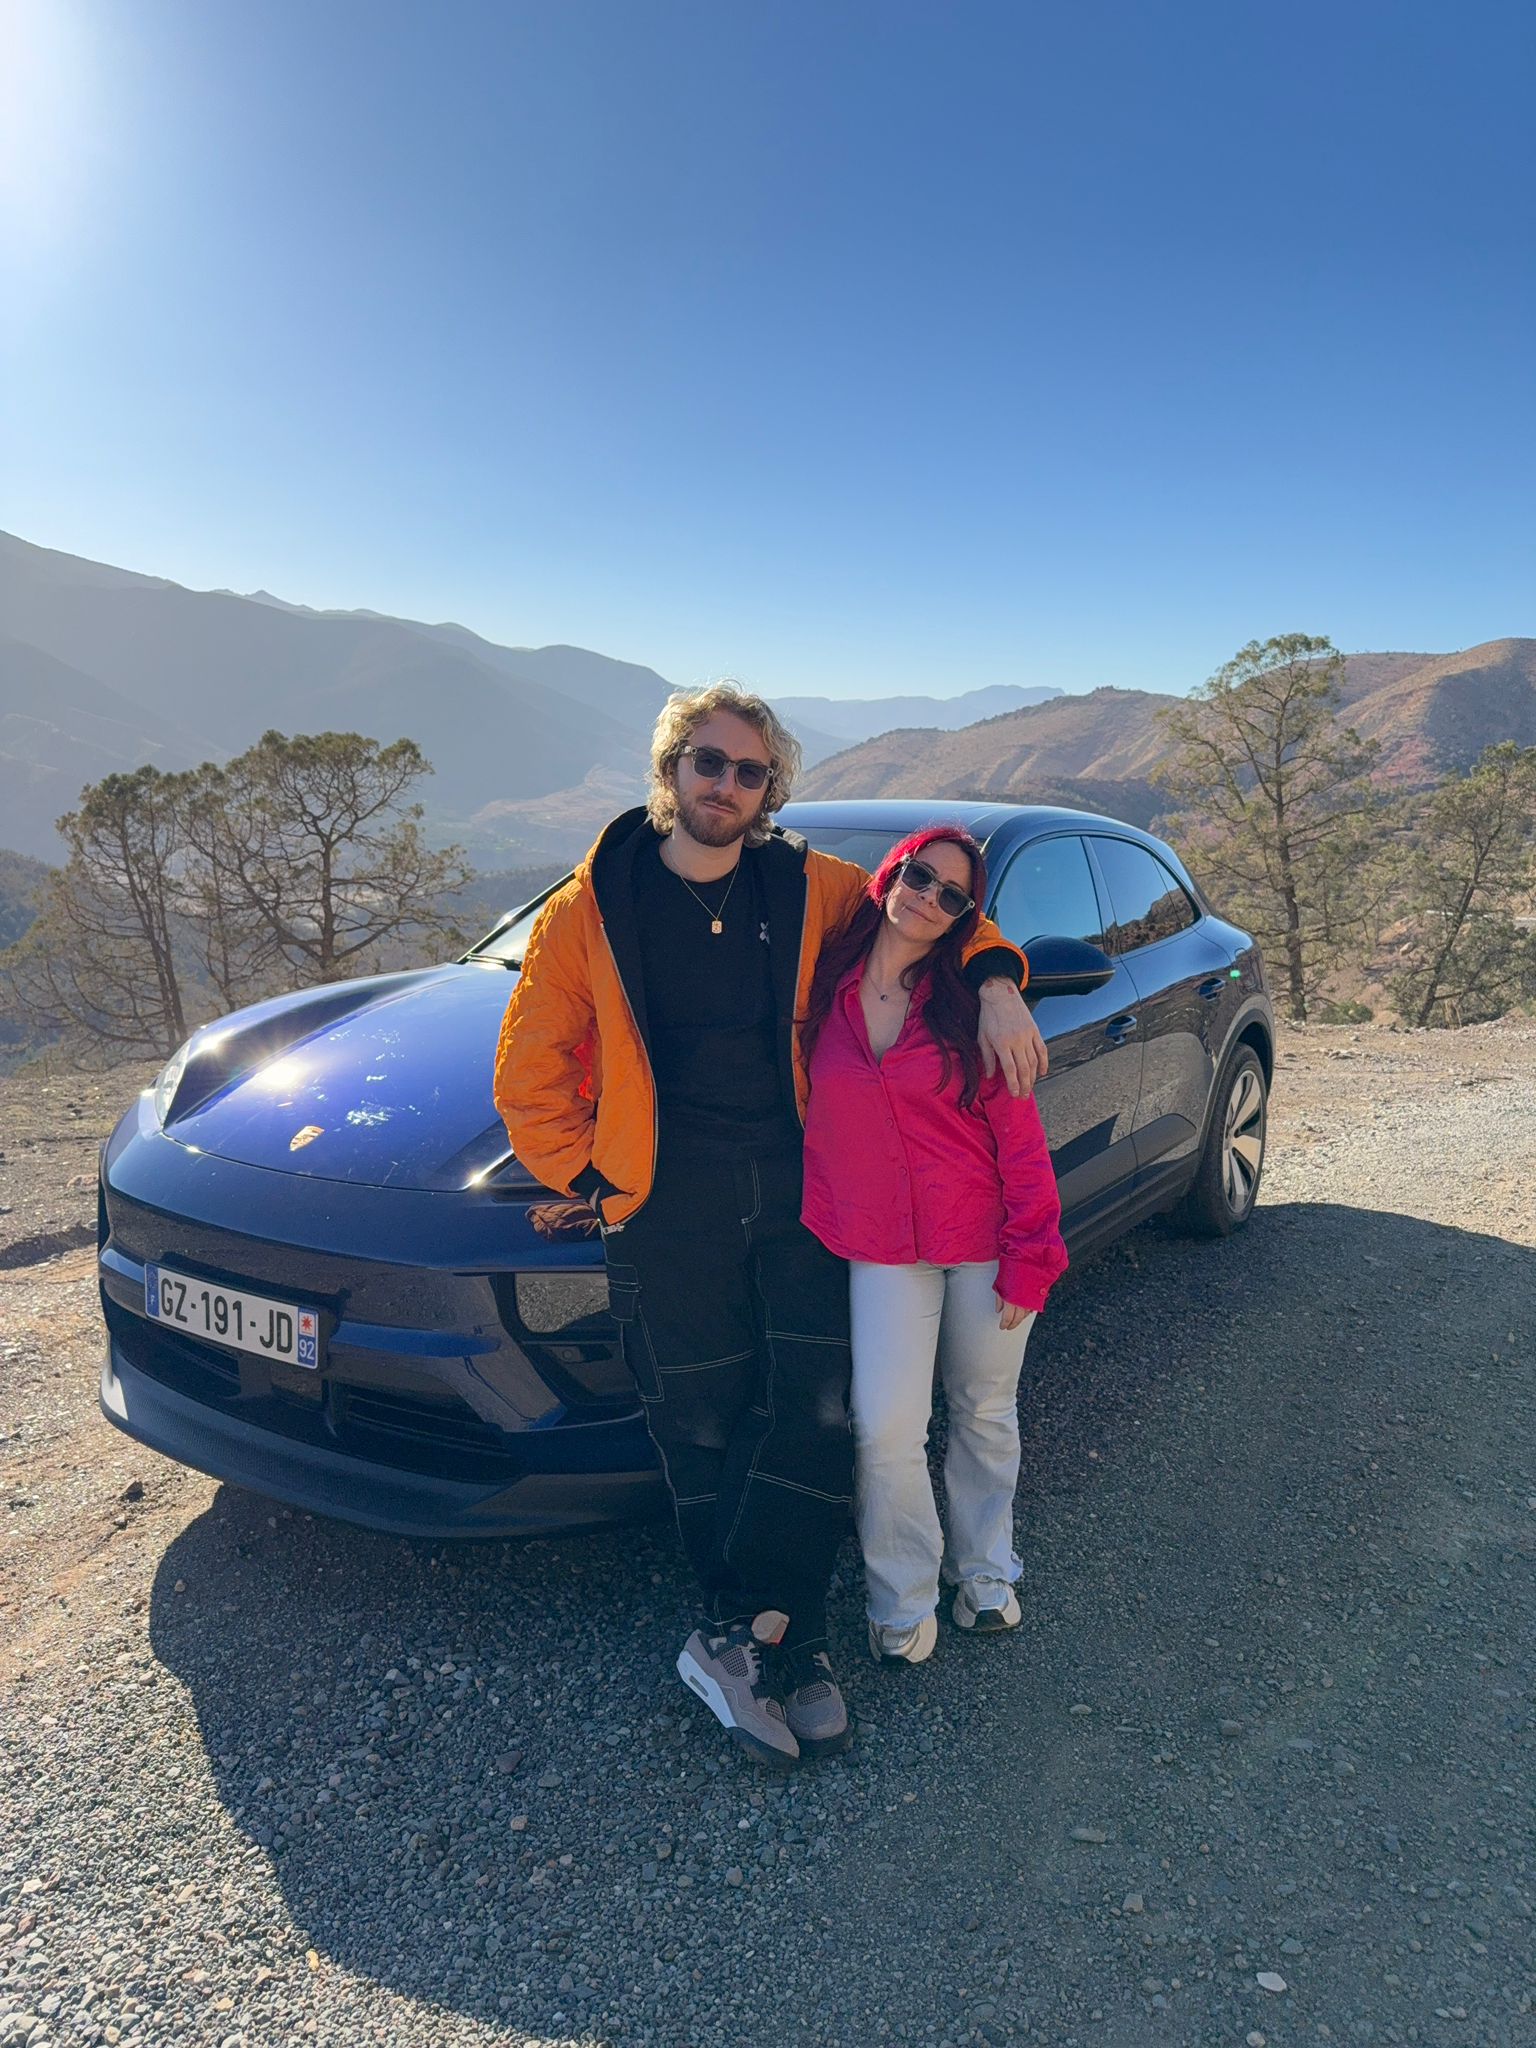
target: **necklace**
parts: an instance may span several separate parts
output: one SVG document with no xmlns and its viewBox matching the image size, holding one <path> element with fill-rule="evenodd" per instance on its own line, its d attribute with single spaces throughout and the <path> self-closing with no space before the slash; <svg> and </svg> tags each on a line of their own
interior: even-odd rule
<svg viewBox="0 0 1536 2048">
<path fill-rule="evenodd" d="M 740 861 L 732 871 L 731 878 L 717 908 L 713 909 L 675 868 L 669 869 L 710 918 L 710 930 L 713 935 L 720 935 L 723 931 L 723 912 L 740 870 Z"/>
<path fill-rule="evenodd" d="M 866 966 L 865 977 L 868 981 L 882 1003 L 887 1002 L 892 996 L 896 994 L 900 984 L 890 990 L 881 989 L 870 970 Z M 911 990 L 904 990 L 900 991 L 910 1000 Z"/>
</svg>

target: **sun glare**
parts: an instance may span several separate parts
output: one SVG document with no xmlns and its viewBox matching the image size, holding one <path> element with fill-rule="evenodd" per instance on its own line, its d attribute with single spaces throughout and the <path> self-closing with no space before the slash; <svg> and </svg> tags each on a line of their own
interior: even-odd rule
<svg viewBox="0 0 1536 2048">
<path fill-rule="evenodd" d="M 56 248 L 75 222 L 85 192 L 88 155 L 95 149 L 87 112 L 94 65 L 90 41 L 75 0 L 0 0 L 0 235 L 10 250 L 35 253 Z"/>
</svg>

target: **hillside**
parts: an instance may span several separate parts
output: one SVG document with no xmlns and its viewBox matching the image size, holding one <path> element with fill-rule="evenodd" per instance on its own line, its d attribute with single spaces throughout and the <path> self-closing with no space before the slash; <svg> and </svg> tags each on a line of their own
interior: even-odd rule
<svg viewBox="0 0 1536 2048">
<path fill-rule="evenodd" d="M 984 794 L 1041 800 L 1075 800 L 1101 808 L 1106 785 L 1127 784 L 1127 799 L 1144 804 L 1146 779 L 1167 753 L 1156 715 L 1177 698 L 1108 687 L 991 718 L 957 732 L 922 730 L 889 733 L 823 761 L 804 778 L 798 793 L 807 797 Z M 1428 785 L 1452 769 L 1468 767 L 1487 745 L 1509 738 L 1536 744 L 1536 639 L 1504 639 L 1453 654 L 1371 653 L 1348 656 L 1343 694 L 1348 719 L 1381 745 L 1381 780 L 1409 789 Z"/>
<path fill-rule="evenodd" d="M 1163 753 L 1155 713 L 1177 699 L 1161 694 L 1104 687 L 1083 696 L 1060 697 L 952 732 L 919 729 L 890 732 L 821 763 L 807 775 L 796 793 L 807 797 L 946 796 L 978 791 L 1002 796 L 1035 795 L 1041 782 L 1119 782 L 1145 778 Z"/>
<path fill-rule="evenodd" d="M 593 786 L 636 790 L 642 781 L 651 726 L 673 686 L 654 669 L 573 645 L 503 646 L 453 622 L 425 623 L 369 610 L 312 609 L 267 592 L 193 591 L 162 578 L 100 564 L 0 533 L 0 841 L 47 859 L 60 855 L 53 822 L 89 780 L 148 762 L 173 768 L 238 752 L 272 726 L 286 730 L 353 729 L 385 741 L 405 734 L 420 743 L 436 774 L 423 794 L 433 832 L 440 838 L 462 835 L 496 865 L 548 857 L 548 841 L 585 833 Z M 812 761 L 893 724 L 956 724 L 1048 693 L 1001 684 L 951 700 L 936 696 L 843 701 L 807 696 L 779 700 Z"/>
</svg>

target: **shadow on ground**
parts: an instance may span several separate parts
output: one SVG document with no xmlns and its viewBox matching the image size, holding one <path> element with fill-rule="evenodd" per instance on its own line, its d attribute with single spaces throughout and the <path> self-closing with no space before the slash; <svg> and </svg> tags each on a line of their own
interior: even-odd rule
<svg viewBox="0 0 1536 2048">
<path fill-rule="evenodd" d="M 1436 2008 L 1470 2013 L 1457 2039 L 1500 2041 L 1530 1994 L 1531 1801 L 1510 1791 L 1528 1765 L 1532 1623 L 1531 1388 L 1510 1334 L 1536 1330 L 1536 1253 L 1391 1213 L 1276 1204 L 1233 1241 L 1194 1246 L 1149 1227 L 1064 1282 L 1030 1349 L 1019 1516 L 1026 1620 L 1017 1638 L 983 1646 L 946 1631 L 932 1665 L 890 1676 L 862 1661 L 856 1563 L 849 1545 L 833 1610 L 861 1740 L 849 1758 L 774 1783 L 724 1747 L 671 1672 L 688 1619 L 688 1586 L 665 1527 L 484 1548 L 412 1545 L 293 1515 L 228 1487 L 166 1553 L 152 1596 L 152 1645 L 190 1693 L 219 1790 L 237 1826 L 265 1848 L 293 1921 L 322 1953 L 413 1998 L 535 2035 L 609 2042 L 1090 2039 L 1099 2044 L 1297 2039 L 1438 2039 Z M 1255 1987 L 1261 1969 L 1284 1974 L 1284 1995 Z"/>
</svg>

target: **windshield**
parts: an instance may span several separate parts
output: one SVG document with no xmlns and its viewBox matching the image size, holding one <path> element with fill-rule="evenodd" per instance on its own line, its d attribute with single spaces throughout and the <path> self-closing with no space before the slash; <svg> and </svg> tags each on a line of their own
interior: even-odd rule
<svg viewBox="0 0 1536 2048">
<path fill-rule="evenodd" d="M 842 827 L 829 824 L 796 828 L 812 848 L 818 852 L 856 863 L 873 873 L 890 850 L 907 832 L 886 828 L 864 827 Z"/>
<path fill-rule="evenodd" d="M 888 828 L 844 827 L 828 824 L 802 829 L 802 835 L 814 850 L 857 863 L 872 873 L 904 832 Z M 532 927 L 548 898 L 571 877 L 567 876 L 535 899 L 473 949 L 469 958 L 520 967 Z"/>
<path fill-rule="evenodd" d="M 491 961 L 517 967 L 521 966 L 528 937 L 536 918 L 550 896 L 571 877 L 567 876 L 537 897 L 473 949 L 468 957 L 480 961 Z"/>
</svg>

